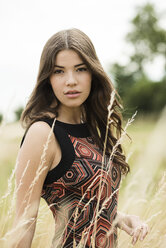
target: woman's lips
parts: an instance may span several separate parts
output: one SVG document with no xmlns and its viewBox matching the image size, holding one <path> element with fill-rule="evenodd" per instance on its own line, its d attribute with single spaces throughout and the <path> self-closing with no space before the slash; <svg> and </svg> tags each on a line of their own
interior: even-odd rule
<svg viewBox="0 0 166 248">
<path fill-rule="evenodd" d="M 66 91 L 68 92 L 64 93 L 68 98 L 75 98 L 79 96 L 81 92 L 77 91 Z"/>
</svg>

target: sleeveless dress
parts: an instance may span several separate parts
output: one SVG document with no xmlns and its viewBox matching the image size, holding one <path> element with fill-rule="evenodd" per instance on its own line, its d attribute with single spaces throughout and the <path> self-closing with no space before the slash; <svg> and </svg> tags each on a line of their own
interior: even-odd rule
<svg viewBox="0 0 166 248">
<path fill-rule="evenodd" d="M 120 168 L 112 163 L 106 155 L 102 163 L 103 152 L 96 146 L 91 137 L 86 123 L 82 124 L 70 124 L 61 122 L 56 120 L 53 131 L 58 141 L 61 148 L 62 157 L 58 165 L 53 169 L 49 171 L 43 185 L 42 196 L 50 207 L 56 222 L 60 230 L 60 238 L 58 242 L 55 234 L 55 241 L 56 247 L 63 247 L 68 248 L 75 247 L 81 244 L 83 245 L 79 247 L 90 247 L 93 242 L 93 247 L 108 248 L 116 247 L 116 242 L 117 238 L 116 227 L 111 231 L 112 223 L 116 216 L 117 212 L 118 191 L 121 177 Z M 45 119 L 44 121 L 51 127 L 53 123 L 53 119 Z M 96 214 L 96 206 L 98 206 L 99 214 Z M 100 188 L 101 195 L 99 197 L 99 187 Z M 63 223 L 63 227 L 61 228 L 62 223 Z"/>
</svg>

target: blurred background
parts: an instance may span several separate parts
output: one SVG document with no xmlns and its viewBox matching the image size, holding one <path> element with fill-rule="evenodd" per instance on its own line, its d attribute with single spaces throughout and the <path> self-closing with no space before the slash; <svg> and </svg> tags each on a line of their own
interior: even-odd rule
<svg viewBox="0 0 166 248">
<path fill-rule="evenodd" d="M 82 1 L 74 0 L 63 0 L 59 1 L 55 0 L 33 0 L 25 1 L 17 0 L 13 1 L 9 0 L 0 0 L 0 28 L 1 32 L 0 47 L 0 121 L 4 120 L 6 122 L 18 120 L 22 111 L 35 84 L 38 71 L 40 56 L 44 45 L 50 36 L 62 29 L 75 27 L 80 29 L 86 33 L 91 39 L 95 46 L 99 58 L 104 68 L 111 78 L 115 85 L 124 103 L 124 116 L 130 116 L 137 110 L 139 114 L 143 113 L 150 114 L 154 114 L 159 113 L 166 103 L 166 28 L 166 3 L 162 0 L 153 0 L 149 1 L 141 0 L 129 0 L 125 1 L 119 0 L 114 1 L 108 0 L 86 0 Z"/>
</svg>

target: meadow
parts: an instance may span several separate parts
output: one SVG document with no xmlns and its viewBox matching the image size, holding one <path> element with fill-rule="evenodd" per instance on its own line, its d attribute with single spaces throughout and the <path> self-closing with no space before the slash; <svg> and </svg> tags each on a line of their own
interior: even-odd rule
<svg viewBox="0 0 166 248">
<path fill-rule="evenodd" d="M 139 117 L 129 126 L 127 131 L 132 140 L 132 141 L 127 137 L 124 138 L 123 142 L 128 160 L 131 167 L 131 172 L 125 177 L 122 180 L 119 197 L 119 203 L 118 210 L 125 213 L 139 215 L 141 219 L 148 223 L 149 227 L 149 233 L 143 242 L 139 241 L 137 243 L 134 247 L 139 248 L 166 248 L 166 222 L 165 218 L 166 214 L 166 129 L 165 125 L 166 121 L 166 110 L 163 110 L 159 117 L 155 118 L 149 117 Z M 0 213 L 0 248 L 6 248 L 11 231 L 14 213 L 14 204 L 15 200 L 14 187 L 14 172 L 13 170 L 15 166 L 17 153 L 19 149 L 19 145 L 24 132 L 19 123 L 2 124 L 0 128 Z M 32 248 L 43 248 L 50 247 L 56 226 L 55 226 L 51 211 L 47 211 L 48 207 L 42 199 L 41 201 L 38 220 L 34 239 L 33 241 Z M 131 244 L 131 237 L 119 229 L 118 234 L 118 248 L 124 248 L 133 247 Z"/>
</svg>

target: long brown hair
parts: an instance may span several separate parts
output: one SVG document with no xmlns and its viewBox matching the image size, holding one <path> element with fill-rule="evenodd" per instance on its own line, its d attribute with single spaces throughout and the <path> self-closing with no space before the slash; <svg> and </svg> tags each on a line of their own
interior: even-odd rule
<svg viewBox="0 0 166 248">
<path fill-rule="evenodd" d="M 45 45 L 41 56 L 39 70 L 36 85 L 32 93 L 21 118 L 24 127 L 28 128 L 32 123 L 45 117 L 49 117 L 51 112 L 56 118 L 58 114 L 59 101 L 56 98 L 51 87 L 49 79 L 54 69 L 55 58 L 59 51 L 66 49 L 72 49 L 78 53 L 90 70 L 92 74 L 92 85 L 90 95 L 84 103 L 85 117 L 92 137 L 98 146 L 103 150 L 107 123 L 110 121 L 107 140 L 106 153 L 110 154 L 117 141 L 121 137 L 122 123 L 122 118 L 120 112 L 121 106 L 118 100 L 120 95 L 115 91 L 115 98 L 113 102 L 110 120 L 108 120 L 108 108 L 110 101 L 111 93 L 115 90 L 112 83 L 111 81 L 104 71 L 97 56 L 95 49 L 91 41 L 87 35 L 78 29 L 67 29 L 69 30 L 64 30 L 57 33 L 50 38 Z M 120 166 L 122 172 L 126 174 L 129 170 L 129 167 L 125 160 L 121 145 L 119 144 L 113 156 L 114 163 Z M 52 104 L 56 100 L 57 104 L 53 106 Z"/>
</svg>

